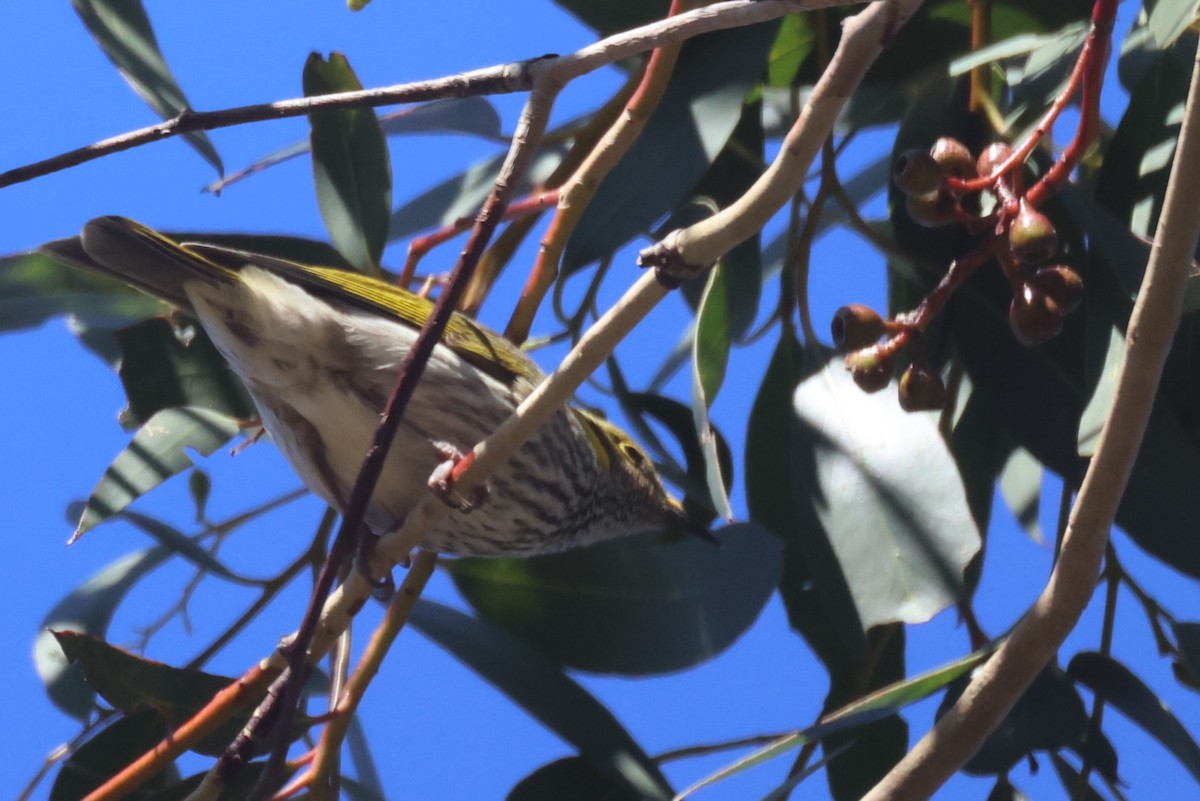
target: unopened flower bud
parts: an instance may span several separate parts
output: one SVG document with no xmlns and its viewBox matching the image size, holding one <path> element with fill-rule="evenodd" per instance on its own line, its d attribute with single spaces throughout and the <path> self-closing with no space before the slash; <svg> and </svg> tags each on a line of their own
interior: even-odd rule
<svg viewBox="0 0 1200 801">
<path fill-rule="evenodd" d="M 901 407 L 907 412 L 938 410 L 944 406 L 946 399 L 946 388 L 939 375 L 926 365 L 914 363 L 908 366 L 900 378 L 898 396 Z"/>
<path fill-rule="evenodd" d="M 1010 306 L 1009 317 L 1010 326 L 1017 340 L 1023 345 L 1032 346 L 1040 344 L 1059 334 L 1063 327 L 1063 315 L 1058 306 L 1046 293 L 1026 282 L 1014 297 Z"/>
<path fill-rule="evenodd" d="M 969 179 L 977 176 L 976 163 L 968 148 L 959 140 L 949 137 L 940 137 L 932 146 L 929 154 L 940 167 L 945 176 L 961 179 Z"/>
<path fill-rule="evenodd" d="M 1008 233 L 1010 250 L 1015 257 L 1024 264 L 1031 265 L 1042 264 L 1057 253 L 1057 236 L 1055 227 L 1048 217 L 1031 207 L 1023 204 Z"/>
<path fill-rule="evenodd" d="M 943 171 L 931 155 L 925 151 L 915 149 L 902 152 L 896 159 L 893 165 L 893 180 L 900 191 L 907 195 L 925 195 L 937 191 L 943 182 Z"/>
</svg>

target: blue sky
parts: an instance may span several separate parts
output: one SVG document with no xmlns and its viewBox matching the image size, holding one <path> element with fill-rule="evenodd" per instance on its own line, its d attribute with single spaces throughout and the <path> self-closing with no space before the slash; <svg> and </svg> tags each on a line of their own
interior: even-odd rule
<svg viewBox="0 0 1200 801">
<path fill-rule="evenodd" d="M 103 526 L 67 550 L 66 505 L 86 495 L 128 437 L 115 422 L 124 397 L 110 369 L 78 346 L 61 319 L 35 330 L 0 337 L 0 404 L 10 421 L 0 451 L 0 513 L 9 556 L 0 567 L 0 596 L 11 617 L 0 666 L 6 763 L 0 796 L 13 798 L 52 748 L 75 735 L 77 724 L 47 703 L 28 653 L 41 616 L 68 590 L 118 556 L 148 543 L 144 535 L 120 523 Z M 548 3 L 508 2 L 502 15 L 479 3 L 404 4 L 380 0 L 356 16 L 337 3 L 271 2 L 157 3 L 149 7 L 163 49 L 195 107 L 208 109 L 296 96 L 307 52 L 343 51 L 366 86 L 386 85 L 575 48 L 592 41 L 592 34 Z M 522 777 L 570 749 L 439 649 L 411 631 L 405 634 L 368 696 L 363 717 L 391 797 L 500 799 Z M 163 228 L 262 231 L 324 236 L 305 159 L 284 164 L 214 197 L 198 190 L 214 177 L 211 168 L 180 142 L 172 140 L 0 191 L 0 252 L 9 253 L 76 232 L 92 216 L 120 213 Z M 725 655 L 683 674 L 644 680 L 583 676 L 582 680 L 651 752 L 805 726 L 818 714 L 825 676 L 802 642 L 790 633 L 780 603 L 772 601 L 755 627 Z M 155 121 L 88 37 L 67 3 L 21 3 L 8 8 L 0 34 L 0 66 L 10 78 L 1 96 L 0 169 L 21 164 Z M 989 564 L 979 598 L 979 618 L 990 633 L 1003 631 L 1036 594 L 1051 565 L 1050 547 L 1030 541 L 998 507 Z M 853 237 L 834 232 L 819 242 L 814 258 L 813 309 L 819 331 L 843 302 L 884 306 L 882 262 Z M 204 462 L 216 482 L 209 515 L 218 520 L 258 498 L 299 485 L 272 447 L 263 443 L 230 460 L 224 449 Z M 396 199 L 404 199 L 496 149 L 462 137 L 392 139 Z M 1111 712 L 1105 719 L 1133 798 L 1159 797 L 1192 786 L 1190 776 L 1145 735 Z M 1158 689 L 1192 731 L 1200 717 L 1200 698 L 1177 687 L 1127 596 L 1118 619 L 1116 655 Z M 149 657 L 183 662 L 215 635 L 250 596 L 210 580 L 193 600 L 193 633 L 174 622 L 150 644 Z M 263 574 L 290 554 L 287 536 L 307 537 L 322 507 L 310 497 L 265 526 L 230 539 L 224 557 Z M 293 588 L 210 669 L 237 674 L 295 626 L 304 602 L 302 588 Z M 213 139 L 230 171 L 307 135 L 303 119 L 214 132 Z M 716 405 L 716 420 L 740 451 L 743 423 L 768 352 L 761 347 L 735 353 L 735 371 L 754 380 L 729 380 Z M 135 643 L 133 631 L 158 617 L 187 571 L 176 566 L 140 586 L 112 626 L 114 643 Z M 946 614 L 910 632 L 909 671 L 931 668 L 966 651 L 966 633 Z M 1198 589 L 1119 541 L 1125 564 L 1183 619 L 1195 614 Z M 705 799 L 757 798 L 780 780 L 791 761 L 786 758 L 699 795 Z M 137 507 L 186 527 L 191 503 L 179 479 Z M 563 94 L 554 119 L 563 121 L 590 107 L 596 91 L 615 86 L 615 76 L 604 73 Z M 733 758 L 727 755 L 671 765 L 667 773 L 679 788 Z M 1094 603 L 1063 655 L 1098 643 L 1099 610 Z M 1045 761 L 1041 775 L 1013 777 L 1034 797 L 1060 797 Z M 958 777 L 941 798 L 982 798 L 990 783 Z M 681 324 L 680 305 L 673 298 L 648 322 L 648 331 Z M 438 576 L 429 596 L 461 607 L 448 580 Z M 448 269 L 456 249 L 435 251 L 422 268 Z M 496 100 L 509 132 L 522 98 Z M 907 716 L 915 734 L 929 725 L 931 704 Z M 628 361 L 632 381 L 648 376 L 657 361 Z M 501 325 L 507 311 L 495 300 L 484 309 L 484 318 Z M 823 778 L 804 786 L 797 797 L 825 797 Z M 395 246 L 384 259 L 396 266 L 404 251 Z M 635 277 L 631 255 L 616 273 Z M 735 491 L 735 509 L 745 510 L 740 486 Z M 687 385 L 671 386 L 685 400 Z M 885 140 L 867 137 L 864 149 Z M 883 214 L 881 198 L 869 210 Z"/>
</svg>

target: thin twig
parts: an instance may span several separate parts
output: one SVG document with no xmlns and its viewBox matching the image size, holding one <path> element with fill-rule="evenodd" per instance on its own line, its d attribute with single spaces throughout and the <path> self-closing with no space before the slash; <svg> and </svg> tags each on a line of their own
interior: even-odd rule
<svg viewBox="0 0 1200 801">
<path fill-rule="evenodd" d="M 864 797 L 864 801 L 926 799 L 971 757 L 1050 659 L 1077 622 L 1092 595 L 1111 526 L 1143 438 L 1164 363 L 1178 324 L 1188 267 L 1200 235 L 1200 211 L 1194 201 L 1200 194 L 1200 55 L 1198 51 L 1174 161 L 1150 258 L 1128 328 L 1125 355 L 1114 399 L 1076 501 L 1059 558 L 1044 591 L 997 653 L 976 673 L 971 684 L 955 704 L 883 780 Z"/>
<path fill-rule="evenodd" d="M 815 157 L 849 98 L 859 85 L 887 41 L 920 7 L 922 0 L 890 0 L 873 4 L 858 14 L 844 21 L 842 39 L 833 57 L 805 103 L 800 115 L 784 139 L 779 155 L 746 193 L 720 212 L 693 225 L 673 232 L 659 244 L 643 251 L 642 259 L 653 264 L 681 262 L 686 265 L 710 265 L 735 246 L 761 230 L 783 205 L 790 201 L 804 183 Z"/>
<path fill-rule="evenodd" d="M 50 158 L 0 173 L 0 189 L 135 147 L 185 134 L 256 122 L 302 116 L 318 111 L 375 107 L 448 98 L 502 94 L 531 90 L 534 84 L 532 68 L 545 62 L 566 63 L 581 74 L 668 43 L 675 43 L 708 31 L 738 27 L 781 16 L 793 10 L 851 4 L 864 0 L 733 0 L 712 5 L 691 14 L 652 23 L 605 39 L 567 56 L 552 56 L 498 65 L 450 76 L 380 88 L 279 101 L 205 112 L 187 110 L 170 120 L 113 137 Z"/>
</svg>

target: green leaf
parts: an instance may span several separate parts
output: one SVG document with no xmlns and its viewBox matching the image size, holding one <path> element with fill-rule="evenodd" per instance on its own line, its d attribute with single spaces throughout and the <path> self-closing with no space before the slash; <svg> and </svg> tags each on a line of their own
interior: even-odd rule
<svg viewBox="0 0 1200 801">
<path fill-rule="evenodd" d="M 34 643 L 33 654 L 36 669 L 52 702 L 68 715 L 82 720 L 87 718 L 93 707 L 95 692 L 84 680 L 81 667 L 69 665 L 51 631 L 75 631 L 103 638 L 118 606 L 128 592 L 141 578 L 171 555 L 171 550 L 161 546 L 132 553 L 111 563 L 86 581 L 57 603 L 43 619 Z"/>
<path fill-rule="evenodd" d="M 1173 628 L 1183 666 L 1191 677 L 1194 687 L 1200 690 L 1200 622 L 1175 622 Z"/>
<path fill-rule="evenodd" d="M 708 494 L 719 517 L 729 521 L 733 516 L 722 475 L 715 433 L 709 417 L 710 410 L 724 380 L 731 348 L 730 311 L 727 290 L 728 278 L 721 264 L 710 271 L 710 277 L 700 305 L 693 342 L 692 409 L 697 438 L 703 453 Z"/>
<path fill-rule="evenodd" d="M 821 722 L 806 729 L 788 734 L 759 749 L 697 782 L 679 795 L 688 797 L 699 789 L 763 763 L 777 756 L 829 735 L 845 732 L 852 732 L 857 728 L 893 715 L 904 707 L 923 700 L 964 675 L 989 657 L 994 649 L 989 647 L 910 679 L 890 685 L 823 717 Z M 825 761 L 830 762 L 838 754 L 830 754 Z"/>
<path fill-rule="evenodd" d="M 748 420 L 745 450 L 745 478 L 747 505 L 751 519 L 765 526 L 775 534 L 788 540 L 796 539 L 801 523 L 797 516 L 793 493 L 798 480 L 792 477 L 791 442 L 790 433 L 794 419 L 792 412 L 792 395 L 800 381 L 804 360 L 804 351 L 795 337 L 784 331 L 776 346 L 764 374 Z"/>
<path fill-rule="evenodd" d="M 665 540 L 655 536 L 629 537 L 570 552 L 526 559 L 460 559 L 446 564 L 458 588 L 484 620 L 519 637 L 553 659 L 576 668 L 605 673 L 641 675 L 679 670 L 703 662 L 724 650 L 753 624 L 778 582 L 779 546 L 766 532 L 750 524 L 735 524 L 717 531 L 721 549 L 694 538 Z"/>
<path fill-rule="evenodd" d="M 161 520 L 126 509 L 115 516 L 127 521 L 152 537 L 161 545 L 190 562 L 200 569 L 231 581 L 247 584 L 257 584 L 251 580 L 233 573 L 208 550 L 203 547 L 193 538 L 186 535 Z M 72 504 L 70 511 L 74 511 L 76 504 Z"/>
<path fill-rule="evenodd" d="M 777 37 L 768 56 L 767 73 L 767 85 L 773 87 L 786 87 L 791 85 L 805 60 L 811 52 L 816 38 L 808 13 L 795 13 L 784 18 Z"/>
<path fill-rule="evenodd" d="M 757 100 L 744 105 L 737 125 L 725 145 L 697 184 L 693 187 L 685 204 L 675 210 L 667 222 L 660 226 L 656 236 L 664 236 L 672 230 L 692 224 L 722 208 L 727 207 L 745 194 L 762 173 L 764 166 L 764 138 L 762 102 Z M 724 281 L 731 339 L 741 343 L 755 322 L 764 278 L 762 272 L 761 233 L 756 233 L 722 256 L 718 266 L 725 272 Z M 681 288 L 684 297 L 693 309 L 698 309 L 701 297 L 709 279 L 688 280 Z M 700 215 L 692 210 L 703 210 Z"/>
<path fill-rule="evenodd" d="M 130 405 L 124 419 L 135 424 L 146 423 L 163 410 L 180 407 L 196 407 L 237 419 L 252 419 L 258 414 L 244 387 L 202 329 L 194 326 L 180 332 L 165 318 L 153 318 L 115 332 L 121 355 L 119 374 Z"/>
<path fill-rule="evenodd" d="M 643 234 L 658 220 L 680 204 L 722 150 L 739 121 L 746 95 L 761 75 L 766 57 L 779 25 L 777 21 L 705 34 L 685 42 L 665 93 L 640 136 L 622 160 L 602 182 L 568 241 L 562 261 L 562 276 L 608 256 L 636 236 Z"/>
<path fill-rule="evenodd" d="M 1169 47 L 1195 22 L 1200 14 L 1200 0 L 1157 0 L 1150 11 L 1146 25 L 1156 45 L 1163 50 Z"/>
<path fill-rule="evenodd" d="M 629 787 L 632 792 L 651 799 L 671 799 L 673 792 L 661 772 L 607 709 L 555 665 L 521 642 L 488 624 L 431 601 L 421 599 L 414 608 L 410 620 L 411 624 L 503 692 L 540 722 L 575 747 L 581 755 L 607 775 Z"/>
<path fill-rule="evenodd" d="M 1188 771 L 1200 784 L 1200 747 L 1165 704 L 1154 694 L 1152 690 L 1126 667 L 1111 658 L 1095 652 L 1085 652 L 1076 655 L 1068 666 L 1067 675 L 1086 686 L 1161 743 Z"/>
<path fill-rule="evenodd" d="M 1117 522 L 1141 548 L 1176 569 L 1192 577 L 1200 577 L 1200 539 L 1180 536 L 1178 532 L 1188 530 L 1200 516 L 1200 495 L 1194 491 L 1200 480 L 1200 452 L 1172 410 L 1168 409 L 1160 397 L 1154 404 L 1138 457 L 1131 472 L 1128 484 L 1117 513 Z"/>
<path fill-rule="evenodd" d="M 793 458 L 801 462 L 794 491 L 822 526 L 828 541 L 816 542 L 822 532 L 802 529 L 809 558 L 828 549 L 837 561 L 825 567 L 844 576 L 864 629 L 890 622 L 922 623 L 962 597 L 964 568 L 980 548 L 980 536 L 970 512 L 956 465 L 938 431 L 935 413 L 909 414 L 902 411 L 889 390 L 870 395 L 859 389 L 838 358 L 801 383 L 794 396 Z"/>
<path fill-rule="evenodd" d="M 188 475 L 188 489 L 196 509 L 195 521 L 202 522 L 206 519 L 207 503 L 211 494 L 212 482 L 208 473 L 198 468 L 194 468 Z"/>
<path fill-rule="evenodd" d="M 49 795 L 50 801 L 76 801 L 88 795 L 111 777 L 167 737 L 170 731 L 161 715 L 150 708 L 138 713 L 114 720 L 70 755 L 58 771 Z M 141 800 L 178 781 L 178 771 L 172 763 L 158 774 L 150 778 L 131 798 Z"/>
<path fill-rule="evenodd" d="M 615 781 L 613 777 L 601 771 L 590 762 L 580 757 L 567 757 L 545 765 L 520 781 L 506 796 L 506 801 L 589 801 L 640 801 L 644 797 L 626 784 Z"/>
<path fill-rule="evenodd" d="M 90 326 L 122 326 L 160 312 L 163 308 L 161 303 L 105 276 L 70 268 L 43 254 L 34 253 L 0 258 L 0 331 L 12 331 L 35 327 L 56 316 L 77 315 Z"/>
<path fill-rule="evenodd" d="M 190 109 L 190 104 L 172 74 L 160 50 L 149 19 L 140 0 L 72 0 L 74 9 L 102 50 L 137 94 L 164 120 L 173 118 Z M 205 132 L 196 131 L 184 135 L 193 148 L 220 173 L 224 170 L 220 158 Z"/>
<path fill-rule="evenodd" d="M 237 422 L 221 412 L 195 407 L 163 409 L 154 415 L 141 427 L 127 447 L 115 458 L 89 497 L 72 539 L 76 538 L 123 509 L 129 504 L 169 478 L 191 467 L 193 463 L 187 452 L 193 450 L 207 456 L 225 444 L 238 433 Z"/>
<path fill-rule="evenodd" d="M 1031 685 L 963 769 L 970 774 L 1005 774 L 1022 759 L 1038 750 L 1054 751 L 1079 744 L 1086 732 L 1088 719 L 1083 702 L 1073 684 L 1056 666 L 1050 666 L 1040 672 Z M 939 719 L 952 706 L 969 682 L 969 676 L 964 676 L 951 685 L 937 712 Z"/>
<path fill-rule="evenodd" d="M 1005 501 L 1017 522 L 1034 543 L 1042 543 L 1044 538 L 1039 521 L 1042 482 L 1044 475 L 1044 468 L 1025 449 L 1019 448 L 1013 451 L 1006 462 L 1000 476 L 1000 489 Z"/>
<path fill-rule="evenodd" d="M 1089 457 L 1093 455 L 1104 423 L 1108 416 L 1114 398 L 1126 347 L 1125 338 L 1120 328 L 1106 323 L 1100 328 L 1093 328 L 1089 317 L 1089 338 L 1092 343 L 1100 343 L 1098 347 L 1093 346 L 1096 361 L 1100 361 L 1101 352 L 1103 357 L 1090 398 L 1080 418 L 1078 439 L 1080 456 Z"/>
<path fill-rule="evenodd" d="M 1158 53 L 1130 93 L 1130 100 L 1109 144 L 1096 186 L 1096 199 L 1138 235 L 1152 236 L 1160 213 L 1168 177 L 1183 116 L 1183 107 L 1192 70 L 1191 59 L 1173 51 Z"/>
<path fill-rule="evenodd" d="M 191 670 L 180 669 L 138 657 L 116 648 L 97 638 L 71 631 L 57 631 L 53 634 L 69 663 L 80 663 L 89 685 L 112 706 L 130 715 L 153 709 L 174 730 L 196 714 L 219 692 L 234 683 L 237 679 Z M 193 747 L 194 752 L 212 756 L 220 755 L 249 719 L 258 699 L 248 699 L 232 717 Z"/>
<path fill-rule="evenodd" d="M 387 142 L 375 112 L 368 108 L 315 112 L 309 115 L 314 177 L 321 214 L 334 244 L 350 263 L 363 272 L 376 273 L 387 238 L 391 206 L 392 178 Z M 327 62 L 314 52 L 304 66 L 303 84 L 306 97 L 362 89 L 360 83 L 342 53 L 332 53 Z"/>
</svg>

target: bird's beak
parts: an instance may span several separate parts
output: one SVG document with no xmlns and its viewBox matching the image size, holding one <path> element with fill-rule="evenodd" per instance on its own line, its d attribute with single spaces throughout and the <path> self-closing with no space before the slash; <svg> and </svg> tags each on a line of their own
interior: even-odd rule
<svg viewBox="0 0 1200 801">
<path fill-rule="evenodd" d="M 703 525 L 694 520 L 688 513 L 683 503 L 679 500 L 672 496 L 667 496 L 667 502 L 668 512 L 665 526 L 668 531 L 686 533 L 699 538 L 712 545 L 720 547 L 720 543 L 714 535 Z"/>
</svg>

